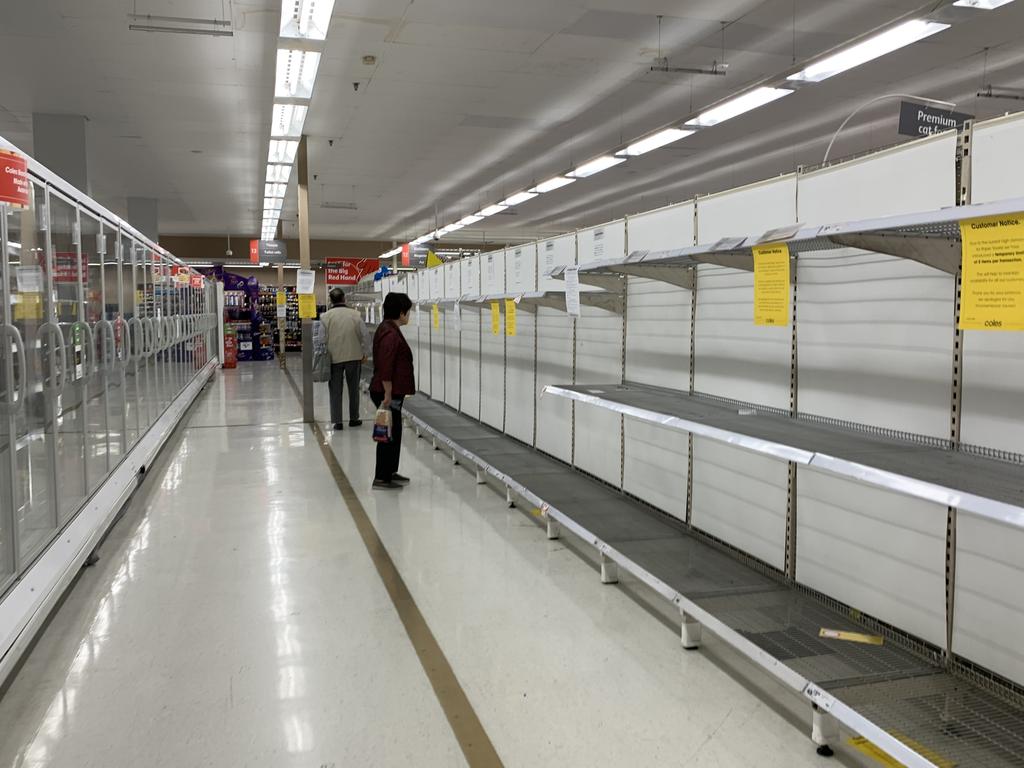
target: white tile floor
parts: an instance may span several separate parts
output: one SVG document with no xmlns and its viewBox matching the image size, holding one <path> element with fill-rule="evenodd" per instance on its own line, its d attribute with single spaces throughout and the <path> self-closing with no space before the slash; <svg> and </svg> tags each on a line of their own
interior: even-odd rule
<svg viewBox="0 0 1024 768">
<path fill-rule="evenodd" d="M 219 374 L 193 413 L 187 430 L 103 547 L 101 563 L 83 574 L 0 702 L 0 766 L 320 766 L 463 765 L 463 756 L 309 430 L 302 426 L 296 397 L 275 364 L 249 364 Z M 760 697 L 742 682 L 743 665 L 724 653 L 721 662 L 738 665 L 739 677 L 716 663 L 713 639 L 704 653 L 683 653 L 676 634 L 619 587 L 602 586 L 592 566 L 560 542 L 548 542 L 536 525 L 423 441 L 407 440 L 402 469 L 414 482 L 401 492 L 370 492 L 373 450 L 367 427 L 334 434 L 325 426 L 336 454 L 506 766 L 821 766 L 803 724 L 795 728 L 769 685 Z M 326 419 L 325 386 L 318 386 L 318 414 Z"/>
</svg>

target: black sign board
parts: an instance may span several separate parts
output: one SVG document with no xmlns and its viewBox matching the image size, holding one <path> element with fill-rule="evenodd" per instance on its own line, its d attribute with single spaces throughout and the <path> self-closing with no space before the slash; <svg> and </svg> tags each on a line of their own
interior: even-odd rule
<svg viewBox="0 0 1024 768">
<path fill-rule="evenodd" d="M 900 111 L 899 134 L 915 137 L 926 136 L 950 130 L 961 128 L 966 121 L 974 119 L 974 115 L 952 111 L 942 107 L 930 106 L 914 102 L 902 101 Z"/>
<path fill-rule="evenodd" d="M 287 259 L 287 250 L 285 241 L 279 240 L 260 240 L 258 244 L 258 258 L 261 263 L 274 264 L 286 263 Z"/>
</svg>

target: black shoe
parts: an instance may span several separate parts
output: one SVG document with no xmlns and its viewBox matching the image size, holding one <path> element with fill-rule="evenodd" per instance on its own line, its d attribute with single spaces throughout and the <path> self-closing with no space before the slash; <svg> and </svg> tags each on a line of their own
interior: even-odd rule
<svg viewBox="0 0 1024 768">
<path fill-rule="evenodd" d="M 333 429 L 336 431 L 340 431 L 344 429 L 344 424 L 339 422 L 333 425 Z"/>
<path fill-rule="evenodd" d="M 393 481 L 384 481 L 375 479 L 372 484 L 372 488 L 375 490 L 380 489 L 398 489 L 403 486 Z"/>
<path fill-rule="evenodd" d="M 363 422 L 359 419 L 355 419 L 357 420 L 351 420 L 348 424 L 349 427 L 357 427 L 361 426 Z"/>
<path fill-rule="evenodd" d="M 394 473 L 392 476 L 392 482 L 404 485 L 410 483 L 410 478 L 409 478 L 398 473 Z"/>
</svg>

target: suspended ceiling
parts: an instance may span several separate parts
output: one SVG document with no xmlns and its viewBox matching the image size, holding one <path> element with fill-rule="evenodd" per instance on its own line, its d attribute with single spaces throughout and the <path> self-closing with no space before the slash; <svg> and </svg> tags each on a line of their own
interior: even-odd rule
<svg viewBox="0 0 1024 768">
<path fill-rule="evenodd" d="M 943 4 L 903 0 L 451 0 L 338 0 L 305 131 L 309 134 L 311 220 L 313 237 L 401 241 L 422 234 L 694 111 L 880 26 Z M 86 115 L 91 194 L 120 213 L 128 196 L 158 198 L 161 232 L 171 234 L 246 234 L 258 231 L 271 108 L 279 2 L 201 0 L 38 0 L 7 6 L 0 32 L 0 63 L 9 74 L 0 85 L 0 134 L 31 152 L 33 112 Z M 950 30 L 639 159 L 545 195 L 460 233 L 460 241 L 499 242 L 552 234 L 819 163 L 835 128 L 857 105 L 884 92 L 902 91 L 956 101 L 960 110 L 985 118 L 1024 104 L 975 98 L 980 85 L 1024 86 L 1023 0 L 994 11 L 962 11 Z M 833 154 L 841 156 L 905 140 L 896 134 L 896 100 L 865 110 L 840 137 Z M 132 12 L 231 20 L 233 37 L 213 37 L 128 31 Z M 729 65 L 727 77 L 649 72 L 658 51 L 657 15 L 662 14 L 661 52 L 676 66 Z M 282 217 L 286 236 L 296 235 L 294 181 Z"/>
</svg>

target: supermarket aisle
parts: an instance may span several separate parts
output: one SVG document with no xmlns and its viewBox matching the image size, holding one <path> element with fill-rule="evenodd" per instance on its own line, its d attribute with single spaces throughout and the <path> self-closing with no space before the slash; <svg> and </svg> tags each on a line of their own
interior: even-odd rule
<svg viewBox="0 0 1024 768">
<path fill-rule="evenodd" d="M 309 429 L 300 424 L 298 403 L 286 377 L 270 362 L 221 373 L 203 397 L 169 460 L 154 468 L 149 487 L 104 546 L 101 564 L 85 572 L 0 703 L 0 766 L 233 766 L 464 765 L 464 755 Z M 372 446 L 367 428 L 334 433 L 324 426 L 330 444 L 505 765 L 559 765 L 819 766 L 807 735 L 711 661 L 715 643 L 700 655 L 681 652 L 676 634 L 618 588 L 602 586 L 593 568 L 561 542 L 547 542 L 536 525 L 423 441 L 408 441 L 402 469 L 414 482 L 401 492 L 371 492 Z M 325 387 L 318 386 L 318 414 L 326 420 Z"/>
</svg>

